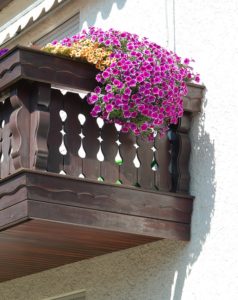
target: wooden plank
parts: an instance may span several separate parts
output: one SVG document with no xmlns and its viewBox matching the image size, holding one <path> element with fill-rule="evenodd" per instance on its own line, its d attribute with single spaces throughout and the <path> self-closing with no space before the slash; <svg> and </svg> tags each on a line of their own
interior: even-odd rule
<svg viewBox="0 0 238 300">
<path fill-rule="evenodd" d="M 34 85 L 31 98 L 30 100 L 31 104 L 31 115 L 30 138 L 30 168 L 35 169 L 40 169 L 45 170 L 47 169 L 48 153 L 48 147 L 47 143 L 50 123 L 50 116 L 49 107 L 51 99 L 51 88 L 50 84 L 38 83 Z"/>
<path fill-rule="evenodd" d="M 186 224 L 154 219 L 121 214 L 117 214 L 103 211 L 68 206 L 37 201 L 30 200 L 28 201 L 29 213 L 29 217 L 34 219 L 34 218 L 61 222 L 71 224 L 100 229 L 126 233 L 131 234 L 136 234 L 150 236 L 156 238 L 166 238 L 176 240 L 189 240 L 190 236 L 190 225 Z"/>
<path fill-rule="evenodd" d="M 137 140 L 138 147 L 137 151 L 139 160 L 141 165 L 138 169 L 138 182 L 141 187 L 147 189 L 155 189 L 155 175 L 153 171 L 151 166 L 153 159 L 153 152 L 151 148 L 153 147 L 153 142 L 148 141 L 145 137 L 138 137 Z"/>
<path fill-rule="evenodd" d="M 83 143 L 84 149 L 86 153 L 86 157 L 83 160 L 83 174 L 85 178 L 97 180 L 100 176 L 100 163 L 97 159 L 97 154 L 99 150 L 99 146 L 100 144 L 98 138 L 100 135 L 100 130 L 97 124 L 96 119 L 96 118 L 91 117 L 90 112 L 90 107 L 87 107 L 85 112 L 86 120 L 83 126 L 83 128 L 82 132 L 85 137 L 84 136 Z"/>
<path fill-rule="evenodd" d="M 59 148 L 61 144 L 62 140 L 62 136 L 60 132 L 62 128 L 62 124 L 59 113 L 62 108 L 63 110 L 63 95 L 57 90 L 52 90 L 51 98 L 51 102 L 49 107 L 50 115 L 50 125 L 48 137 L 48 150 L 49 148 L 47 167 L 47 171 L 51 172 L 58 173 L 63 169 L 63 157 L 59 151 Z"/>
<path fill-rule="evenodd" d="M 162 138 L 156 138 L 155 141 L 155 146 L 156 150 L 155 153 L 155 157 L 158 163 L 158 169 L 155 173 L 155 183 L 157 188 L 161 191 L 169 192 L 170 191 L 172 186 L 171 177 L 171 172 L 169 169 L 171 162 L 171 153 L 170 155 L 171 149 L 171 145 L 167 134 Z"/>
<path fill-rule="evenodd" d="M 119 138 L 120 143 L 121 141 L 120 150 L 120 151 L 123 161 L 122 165 L 120 167 L 120 177 L 122 181 L 123 184 L 128 185 L 135 186 L 137 182 L 137 170 L 135 166 L 133 161 L 134 161 L 136 154 L 136 149 L 134 145 L 136 141 L 135 135 L 128 133 L 120 133 Z"/>
<path fill-rule="evenodd" d="M 13 206 L 8 207 L 4 209 L 0 210 L 0 230 L 1 230 L 7 226 L 7 227 L 11 226 L 16 223 L 18 223 L 28 218 L 28 204 L 26 200 L 16 204 Z"/>
<path fill-rule="evenodd" d="M 47 174 L 40 174 L 32 173 L 27 176 L 28 195 L 29 199 L 42 201 L 75 207 L 86 208 L 118 213 L 167 220 L 184 223 L 190 223 L 192 210 L 193 201 L 191 197 L 183 196 L 177 197 L 176 194 L 164 194 L 149 192 L 132 188 L 126 188 L 122 186 L 106 184 L 102 183 L 70 178 L 63 178 L 59 176 L 47 176 Z"/>
<path fill-rule="evenodd" d="M 103 128 L 102 129 L 101 136 L 103 140 L 101 144 L 102 154 L 103 152 L 104 157 L 104 161 L 101 162 L 101 175 L 104 179 L 105 182 L 112 183 L 116 183 L 119 178 L 119 166 L 115 161 L 118 149 L 118 144 L 117 146 L 116 142 L 118 135 L 115 126 L 112 124 L 104 124 Z"/>
<path fill-rule="evenodd" d="M 48 82 L 52 84 L 61 84 L 67 87 L 71 87 L 80 89 L 85 90 L 93 90 L 97 83 L 95 79 L 97 72 L 94 66 L 89 64 L 76 61 L 72 64 L 72 60 L 61 56 L 54 55 L 44 52 L 38 50 L 21 47 L 20 50 L 21 55 L 22 77 L 24 78 L 31 79 L 43 82 Z"/>
<path fill-rule="evenodd" d="M 178 125 L 177 128 L 172 131 L 172 185 L 172 190 L 175 192 L 184 193 L 188 193 L 189 189 L 190 176 L 189 169 L 189 160 L 191 148 L 191 145 L 189 137 L 189 132 L 191 124 L 191 113 L 185 112 Z"/>
<path fill-rule="evenodd" d="M 29 104 L 30 88 L 29 83 L 25 82 L 23 83 L 11 88 L 11 92 L 10 101 L 13 108 L 13 111 L 10 117 L 10 122 L 9 124 L 12 135 L 12 154 L 13 164 L 15 169 L 26 168 L 30 168 L 30 147 L 29 143 L 30 139 L 30 102 Z"/>
<path fill-rule="evenodd" d="M 20 224 L 5 231 L 0 233 L 0 282 L 27 275 L 81 260 L 112 252 L 117 250 L 121 250 L 158 240 L 154 238 L 135 235 L 125 235 L 124 233 L 93 229 L 70 225 L 39 220 L 32 220 Z"/>
<path fill-rule="evenodd" d="M 71 93 L 67 93 L 64 97 L 64 109 L 67 114 L 67 118 L 65 124 L 65 133 L 66 131 L 65 140 L 65 144 L 68 151 L 64 159 L 64 169 L 67 175 L 78 177 L 82 172 L 82 158 L 79 157 L 78 152 L 81 142 L 80 134 L 81 130 L 81 126 L 78 117 L 81 111 L 81 105 L 83 100 L 80 100 L 79 96 Z"/>
</svg>

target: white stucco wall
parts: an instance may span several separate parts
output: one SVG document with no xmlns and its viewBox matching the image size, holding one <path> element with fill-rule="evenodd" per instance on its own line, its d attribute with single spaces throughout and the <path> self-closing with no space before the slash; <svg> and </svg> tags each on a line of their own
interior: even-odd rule
<svg viewBox="0 0 238 300">
<path fill-rule="evenodd" d="M 74 290 L 86 289 L 86 300 L 236 300 L 238 296 L 238 198 L 237 185 L 238 163 L 238 137 L 235 122 L 238 111 L 238 86 L 237 82 L 238 50 L 237 36 L 238 28 L 238 0 L 175 0 L 175 45 L 178 53 L 185 56 L 191 56 L 196 59 L 196 69 L 202 74 L 202 80 L 207 88 L 204 112 L 194 122 L 191 135 L 193 148 L 191 163 L 191 193 L 196 196 L 192 224 L 192 238 L 190 243 L 167 241 L 162 241 L 65 266 L 52 270 L 0 284 L 0 299 L 36 300 Z M 161 44 L 174 47 L 173 0 L 99 0 L 77 1 L 80 8 L 82 26 L 95 24 L 106 28 L 113 27 L 144 35 Z"/>
</svg>

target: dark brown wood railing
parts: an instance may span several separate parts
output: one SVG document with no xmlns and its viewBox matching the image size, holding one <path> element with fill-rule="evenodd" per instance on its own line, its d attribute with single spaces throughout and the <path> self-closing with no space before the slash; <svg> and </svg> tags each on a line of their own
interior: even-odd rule
<svg viewBox="0 0 238 300">
<path fill-rule="evenodd" d="M 0 59 L 0 256 L 5 258 L 0 263 L 0 282 L 81 260 L 163 239 L 181 240 L 186 241 L 190 240 L 190 228 L 194 197 L 189 194 L 189 167 L 190 145 L 189 132 L 193 116 L 196 112 L 200 111 L 203 87 L 198 85 L 188 84 L 189 92 L 184 101 L 185 113 L 178 125 L 171 127 L 166 137 L 150 142 L 130 134 L 124 134 L 112 124 L 105 124 L 90 116 L 90 108 L 79 92 L 83 90 L 87 95 L 96 85 L 95 78 L 96 71 L 93 66 L 28 48 L 17 47 Z M 69 90 L 66 94 L 61 93 L 62 88 Z"/>
<path fill-rule="evenodd" d="M 33 49 L 18 47 L 0 60 L 0 90 L 1 94 L 0 113 L 0 173 L 2 179 L 14 173 L 23 168 L 58 173 L 79 178 L 101 181 L 106 183 L 127 185 L 149 190 L 156 190 L 167 192 L 189 193 L 189 164 L 190 148 L 189 131 L 193 114 L 200 110 L 203 87 L 189 84 L 189 94 L 184 100 L 185 113 L 178 125 L 173 127 L 163 139 L 156 139 L 153 143 L 141 138 L 137 138 L 133 135 L 122 133 L 112 124 L 100 124 L 98 120 L 90 116 L 90 106 L 76 93 L 68 92 L 64 95 L 57 89 L 52 89 L 52 85 L 57 85 L 61 87 L 85 90 L 89 92 L 95 85 L 94 77 L 96 72 L 93 67 L 79 62 L 74 62 L 68 59 L 53 56 Z"/>
</svg>

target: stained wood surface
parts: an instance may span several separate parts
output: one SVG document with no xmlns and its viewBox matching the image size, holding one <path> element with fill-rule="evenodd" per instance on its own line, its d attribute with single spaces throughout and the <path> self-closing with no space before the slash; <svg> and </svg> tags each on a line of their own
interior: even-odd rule
<svg viewBox="0 0 238 300">
<path fill-rule="evenodd" d="M 112 183 L 116 182 L 128 185 L 140 187 L 151 190 L 170 191 L 182 193 L 189 191 L 189 156 L 190 152 L 189 129 L 192 114 L 200 110 L 204 87 L 188 83 L 188 94 L 184 99 L 185 114 L 180 123 L 186 126 L 178 126 L 174 132 L 172 141 L 165 139 L 154 144 L 140 138 L 137 139 L 137 150 L 134 146 L 134 142 L 128 135 L 116 132 L 114 126 L 106 123 L 101 130 L 97 124 L 95 119 L 90 116 L 90 106 L 86 104 L 86 100 L 80 102 L 77 95 L 68 92 L 65 96 L 55 91 L 49 91 L 49 84 L 66 88 L 79 89 L 92 91 L 96 84 L 95 77 L 97 70 L 91 65 L 43 52 L 35 49 L 24 47 L 16 47 L 0 60 L 0 92 L 10 87 L 11 91 L 11 103 L 13 110 L 11 114 L 8 132 L 8 124 L 1 133 L 6 142 L 0 141 L 1 150 L 5 151 L 5 163 L 1 167 L 2 178 L 20 168 L 40 169 L 77 177 L 81 175 L 88 179 L 101 180 Z M 64 141 L 67 153 L 62 155 L 59 150 L 62 139 L 62 129 L 64 136 Z M 79 112 L 84 113 L 87 121 L 81 126 L 77 118 Z M 59 112 L 65 109 L 68 116 L 65 122 L 60 121 Z M 82 144 L 85 151 L 85 157 L 79 157 L 78 151 Z M 119 164 L 114 163 L 118 149 L 122 159 Z M 104 159 L 99 161 L 98 154 L 100 146 Z M 32 81 L 39 93 L 34 97 L 34 88 L 32 91 Z M 141 165 L 135 167 L 134 160 L 136 155 Z M 150 149 L 153 145 L 156 149 L 155 153 Z M 159 167 L 152 169 L 154 162 Z M 97 139 L 102 137 L 102 143 Z M 121 144 L 116 144 L 117 138 Z M 80 132 L 83 136 L 79 136 Z"/>
<path fill-rule="evenodd" d="M 17 225 L 0 233 L 0 282 L 8 280 L 64 265 L 65 264 L 71 263 L 116 251 L 125 249 L 150 242 L 158 240 L 157 238 L 142 236 L 89 228 L 40 220 L 32 220 Z"/>
<path fill-rule="evenodd" d="M 150 192 L 127 187 L 78 179 L 72 177 L 37 171 L 27 171 L 23 170 L 0 181 L 1 196 L 0 201 L 0 281 L 3 281 L 45 270 L 65 264 L 132 247 L 165 238 L 183 240 L 188 240 L 190 236 L 190 227 L 193 197 L 166 193 Z"/>
<path fill-rule="evenodd" d="M 119 149 L 117 144 L 116 143 L 118 136 L 115 126 L 112 125 L 114 124 L 105 124 L 102 129 L 101 136 L 103 140 L 101 144 L 101 146 L 102 152 L 104 156 L 104 161 L 101 162 L 101 175 L 105 181 L 105 182 L 112 183 L 116 183 L 116 181 L 120 179 L 119 170 L 119 166 L 116 162 L 115 160 L 117 153 Z"/>
<path fill-rule="evenodd" d="M 93 65 L 91 65 L 77 61 L 75 60 L 73 64 L 71 59 L 64 58 L 31 48 L 18 46 L 10 51 L 9 51 L 8 55 L 0 61 L 0 92 L 8 87 L 20 79 L 27 79 L 42 82 L 62 85 L 67 87 L 83 89 L 90 91 L 95 87 L 96 83 L 95 79 L 96 71 Z"/>
<path fill-rule="evenodd" d="M 167 224 L 171 220 L 172 232 L 168 227 L 168 232 L 163 233 L 168 237 L 177 239 L 172 223 L 185 225 L 189 225 L 191 220 L 192 206 L 193 198 L 186 196 L 177 196 L 176 194 L 152 192 L 115 185 L 90 181 L 46 173 L 36 172 L 22 171 L 7 179 L 3 180 L 0 186 L 3 192 L 5 204 L 2 210 L 7 210 L 10 202 L 13 206 L 17 194 L 21 189 L 26 190 L 26 194 L 23 193 L 22 201 L 27 200 L 28 202 L 28 216 L 50 219 L 65 222 L 71 222 L 75 216 L 76 218 L 74 222 L 84 224 L 90 226 L 100 227 L 106 226 L 110 227 L 110 223 L 103 216 L 102 212 L 107 215 L 112 221 L 111 226 L 118 226 L 118 230 L 136 230 L 138 234 L 151 231 L 152 234 L 161 237 L 162 232 L 158 231 L 153 232 L 153 227 L 144 222 L 147 218 L 153 220 L 163 221 Z M 139 217 L 144 225 L 134 228 L 132 221 L 131 226 L 125 227 L 124 221 L 118 222 L 119 217 L 124 218 L 126 223 L 130 216 Z M 79 215 L 85 211 L 84 219 L 77 218 L 77 207 Z M 180 238 L 188 239 L 189 235 L 187 230 Z M 44 204 L 48 203 L 48 208 L 44 208 Z M 58 206 L 61 213 L 55 209 Z M 67 212 L 67 207 L 73 210 Z M 92 216 L 87 219 L 87 214 Z M 36 205 L 40 210 L 35 209 Z M 37 202 L 32 204 L 30 201 Z M 34 208 L 34 212 L 30 209 Z M 135 217 L 131 219 L 137 220 Z"/>
<path fill-rule="evenodd" d="M 157 138 L 155 140 L 155 145 L 154 145 L 156 149 L 155 154 L 155 158 L 158 165 L 158 170 L 155 174 L 155 184 L 157 188 L 161 191 L 163 191 L 167 192 L 171 191 L 172 186 L 171 177 L 171 169 L 170 171 L 171 165 L 171 144 L 167 134 L 162 139 Z"/>
<path fill-rule="evenodd" d="M 136 149 L 134 145 L 136 142 L 136 138 L 133 134 L 127 133 L 121 133 L 119 136 L 119 141 L 121 142 L 120 149 L 120 153 L 123 159 L 123 163 L 120 167 L 120 177 L 121 179 L 123 184 L 134 186 L 138 183 L 137 170 L 137 169 L 134 164 L 134 160 L 136 155 Z"/>
</svg>

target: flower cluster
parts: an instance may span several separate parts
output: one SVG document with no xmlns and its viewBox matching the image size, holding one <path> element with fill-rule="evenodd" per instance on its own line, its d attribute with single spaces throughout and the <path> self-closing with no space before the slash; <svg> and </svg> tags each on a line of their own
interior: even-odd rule
<svg viewBox="0 0 238 300">
<path fill-rule="evenodd" d="M 106 121 L 121 124 L 123 132 L 131 131 L 137 135 L 144 135 L 151 139 L 157 134 L 162 137 L 166 132 L 170 124 L 176 124 L 178 120 L 183 114 L 183 101 L 182 97 L 187 94 L 187 89 L 186 82 L 192 80 L 199 81 L 199 75 L 193 73 L 193 69 L 189 66 L 190 60 L 188 59 L 183 60 L 176 54 L 150 41 L 146 38 L 140 39 L 137 35 L 126 32 L 122 32 L 111 29 L 106 31 L 92 27 L 87 31 L 84 31 L 80 34 L 71 38 L 64 39 L 61 43 L 55 41 L 51 45 L 47 45 L 44 50 L 86 60 L 94 65 L 102 71 L 95 77 L 99 84 L 88 98 L 88 103 L 94 106 L 90 114 L 94 117 L 101 117 Z"/>
<path fill-rule="evenodd" d="M 8 52 L 8 49 L 4 48 L 1 49 L 0 47 L 0 57 Z"/>
<path fill-rule="evenodd" d="M 46 45 L 42 50 L 52 53 L 57 54 L 68 56 L 74 58 L 79 58 L 83 61 L 93 64 L 101 71 L 105 70 L 111 63 L 112 59 L 109 58 L 112 53 L 108 48 L 99 43 L 93 42 L 89 39 L 80 39 L 80 36 L 76 35 L 72 39 L 66 38 L 61 42 L 55 41 Z"/>
</svg>

